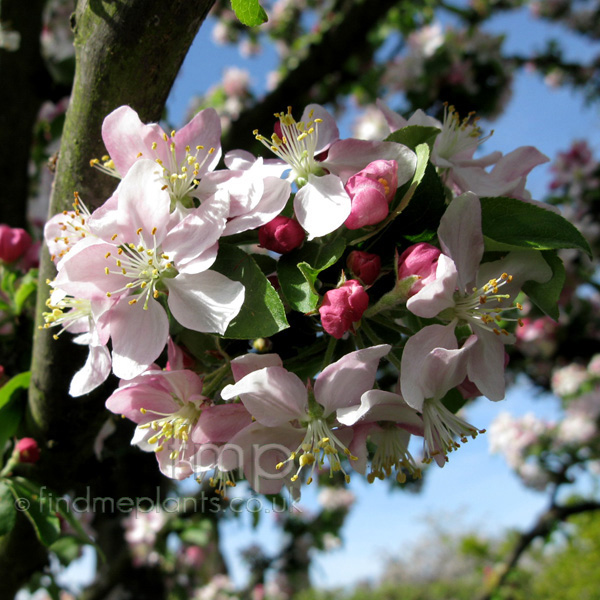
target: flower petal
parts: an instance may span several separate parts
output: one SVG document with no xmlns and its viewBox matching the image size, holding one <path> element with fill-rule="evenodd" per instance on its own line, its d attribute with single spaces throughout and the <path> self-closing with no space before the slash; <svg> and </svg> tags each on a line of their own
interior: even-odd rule
<svg viewBox="0 0 600 600">
<path fill-rule="evenodd" d="M 411 179 L 416 167 L 416 154 L 404 145 L 392 142 L 379 142 L 354 139 L 350 139 L 340 140 L 334 143 L 329 150 L 328 156 L 322 163 L 324 168 L 341 178 L 344 183 L 353 175 L 365 168 L 369 164 L 377 160 L 395 160 L 398 164 L 398 185 L 402 185 Z"/>
<path fill-rule="evenodd" d="M 308 397 L 306 387 L 298 377 L 281 367 L 273 366 L 251 372 L 235 384 L 226 386 L 221 393 L 222 398 L 229 400 L 239 396 L 251 415 L 259 422 L 267 426 L 276 426 L 297 419 L 303 419 L 307 418 Z"/>
<path fill-rule="evenodd" d="M 315 382 L 314 391 L 316 400 L 325 408 L 324 417 L 339 409 L 354 405 L 359 405 L 362 394 L 373 387 L 380 359 L 390 351 L 391 346 L 384 344 L 349 353 L 334 363 L 326 367 L 320 374 Z"/>
<path fill-rule="evenodd" d="M 183 326 L 196 331 L 223 334 L 231 321 L 239 312 L 243 304 L 245 291 L 244 287 L 241 283 L 233 281 L 221 274 L 214 271 L 206 271 L 198 274 L 181 274 L 173 279 L 166 281 L 169 292 L 168 304 L 176 320 Z"/>
<path fill-rule="evenodd" d="M 248 353 L 248 354 L 237 357 L 231 361 L 231 367 L 233 376 L 236 383 L 251 372 L 268 367 L 275 366 L 282 367 L 283 365 L 281 358 L 276 354 L 262 354 Z"/>
<path fill-rule="evenodd" d="M 309 175 L 309 182 L 299 190 L 294 199 L 294 211 L 299 222 L 309 235 L 309 239 L 325 235 L 339 228 L 349 216 L 351 211 L 351 201 L 340 179 L 334 175 L 327 175 L 320 177 Z"/>
<path fill-rule="evenodd" d="M 463 291 L 467 289 L 474 283 L 481 259 L 483 255 L 484 244 L 481 221 L 481 205 L 479 199 L 475 194 L 468 192 L 456 197 L 449 205 L 440 222 L 438 233 L 442 250 L 451 257 L 455 264 L 458 272 L 458 288 Z"/>
<path fill-rule="evenodd" d="M 153 141 L 159 145 L 163 144 L 163 131 L 158 124 L 147 125 L 141 122 L 136 111 L 128 106 L 121 106 L 108 115 L 104 120 L 102 127 L 102 137 L 105 145 L 120 175 L 124 177 L 130 168 L 139 158 L 139 153 L 142 152 L 144 158 L 152 159 L 151 148 Z"/>
<path fill-rule="evenodd" d="M 157 359 L 167 343 L 169 326 L 167 316 L 163 308 L 156 300 L 150 299 L 145 310 L 141 302 L 130 306 L 127 298 L 119 301 L 111 311 L 110 326 L 113 350 L 113 371 L 120 379 L 131 379 L 144 371 Z"/>
</svg>

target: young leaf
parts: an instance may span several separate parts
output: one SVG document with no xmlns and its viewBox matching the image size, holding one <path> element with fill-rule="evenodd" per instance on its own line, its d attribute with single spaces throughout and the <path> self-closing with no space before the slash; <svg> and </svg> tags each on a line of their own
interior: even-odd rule
<svg viewBox="0 0 600 600">
<path fill-rule="evenodd" d="M 301 248 L 281 257 L 278 264 L 278 277 L 284 297 L 294 310 L 304 313 L 315 311 L 320 296 L 316 291 L 315 286 L 318 274 L 336 263 L 344 252 L 345 244 L 343 240 L 338 239 L 332 243 L 323 245 L 315 242 L 308 242 Z"/>
<path fill-rule="evenodd" d="M 546 314 L 557 322 L 559 317 L 558 301 L 566 278 L 565 269 L 561 259 L 553 251 L 546 251 L 541 254 L 543 254 L 544 258 L 552 270 L 552 276 L 550 280 L 544 283 L 538 283 L 534 281 L 527 281 L 523 287 L 523 290 L 535 305 Z"/>
<path fill-rule="evenodd" d="M 222 244 L 216 261 L 212 268 L 233 280 L 241 282 L 244 286 L 246 291 L 244 303 L 238 315 L 233 319 L 224 335 L 225 338 L 248 339 L 271 336 L 289 326 L 285 315 L 285 311 L 279 296 L 251 256 L 236 247 Z"/>
<path fill-rule="evenodd" d="M 39 541 L 46 546 L 53 544 L 60 537 L 60 522 L 48 501 L 47 495 L 42 494 L 36 485 L 22 478 L 15 478 L 5 481 L 10 488 L 14 498 L 16 507 L 25 514 L 33 526 Z"/>
<path fill-rule="evenodd" d="M 540 250 L 546 250 L 566 248 L 574 248 L 585 252 L 591 256 L 591 250 L 586 240 L 572 224 L 561 216 L 554 212 L 514 198 L 501 197 L 497 198 L 481 198 L 482 218 L 482 227 L 487 250 L 535 249 Z"/>
<path fill-rule="evenodd" d="M 436 137 L 441 133 L 441 130 L 435 127 L 429 127 L 413 125 L 412 126 L 408 126 L 391 133 L 385 140 L 402 144 L 413 150 L 416 150 L 417 146 L 424 143 L 428 145 L 431 153 Z"/>
<path fill-rule="evenodd" d="M 267 14 L 257 0 L 231 0 L 232 9 L 241 23 L 249 27 L 256 27 L 268 21 Z"/>
<path fill-rule="evenodd" d="M 8 534 L 12 529 L 15 523 L 16 515 L 15 500 L 8 485 L 4 482 L 0 480 L 0 536 Z"/>
<path fill-rule="evenodd" d="M 0 390 L 0 409 L 8 403 L 19 390 L 28 389 L 31 375 L 31 372 L 25 372 L 11 378 Z"/>
</svg>

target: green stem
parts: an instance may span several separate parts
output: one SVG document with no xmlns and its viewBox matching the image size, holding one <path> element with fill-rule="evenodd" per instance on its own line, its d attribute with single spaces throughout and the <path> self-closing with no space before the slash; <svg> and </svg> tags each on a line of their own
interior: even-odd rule
<svg viewBox="0 0 600 600">
<path fill-rule="evenodd" d="M 323 360 L 321 370 L 325 369 L 331 362 L 337 342 L 337 339 L 332 336 L 330 336 L 325 354 Z"/>
</svg>

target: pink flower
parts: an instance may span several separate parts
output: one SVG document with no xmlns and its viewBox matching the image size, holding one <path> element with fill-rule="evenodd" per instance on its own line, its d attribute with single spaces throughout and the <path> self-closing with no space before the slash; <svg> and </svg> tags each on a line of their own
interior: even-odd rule
<svg viewBox="0 0 600 600">
<path fill-rule="evenodd" d="M 294 461 L 298 457 L 299 467 L 289 481 L 295 482 L 304 467 L 310 467 L 311 471 L 307 483 L 312 481 L 315 468 L 322 467 L 327 456 L 331 472 L 345 472 L 340 460 L 345 455 L 354 460 L 348 447 L 353 431 L 335 421 L 335 412 L 360 404 L 361 396 L 372 388 L 380 359 L 389 352 L 391 346 L 381 345 L 352 352 L 325 368 L 316 379 L 313 390 L 305 385 L 296 375 L 279 366 L 260 366 L 279 361 L 277 355 L 264 355 L 250 360 L 242 358 L 247 373 L 233 385 L 226 386 L 221 394 L 224 399 L 230 400 L 238 396 L 256 421 L 239 432 L 231 441 L 231 445 L 243 448 L 244 471 L 251 486 L 260 493 L 278 493 L 283 484 L 283 479 L 293 468 Z"/>
<path fill-rule="evenodd" d="M 36 440 L 32 438 L 22 438 L 15 444 L 15 450 L 19 456 L 19 462 L 24 463 L 29 463 L 34 464 L 40 459 L 40 450 Z"/>
<path fill-rule="evenodd" d="M 407 309 L 422 318 L 441 318 L 449 323 L 452 332 L 457 324 L 468 324 L 475 337 L 475 342 L 470 351 L 465 353 L 467 361 L 467 371 L 455 385 L 461 382 L 466 374 L 482 393 L 492 400 L 501 400 L 504 396 L 504 343 L 513 342 L 513 336 L 496 324 L 500 320 L 518 320 L 506 314 L 519 309 L 511 303 L 525 281 L 530 280 L 541 282 L 547 281 L 551 276 L 551 270 L 539 252 L 522 251 L 510 253 L 503 259 L 486 263 L 480 266 L 484 248 L 481 226 L 481 208 L 479 200 L 475 195 L 467 193 L 453 200 L 441 220 L 437 234 L 444 252 L 438 259 L 435 279 L 426 284 L 407 301 Z M 413 360 L 410 350 L 414 348 L 416 336 L 426 336 L 433 326 L 429 326 L 410 338 L 402 359 L 410 362 L 402 371 L 402 393 L 409 404 L 414 406 L 405 391 L 409 379 L 415 377 L 415 369 L 422 369 L 423 365 L 417 360 Z M 456 349 L 456 338 L 451 345 Z"/>
<path fill-rule="evenodd" d="M 32 243 L 30 235 L 24 230 L 20 228 L 12 228 L 7 225 L 0 225 L 0 260 L 6 263 L 10 263 L 14 262 L 23 256 L 29 249 Z"/>
<path fill-rule="evenodd" d="M 104 170 L 118 177 L 124 177 L 135 163 L 141 159 L 151 159 L 160 165 L 157 171 L 172 198 L 176 201 L 184 200 L 196 186 L 199 179 L 206 173 L 214 169 L 220 159 L 221 154 L 220 141 L 221 129 L 219 117 L 213 108 L 199 111 L 188 124 L 178 131 L 173 131 L 169 137 L 158 124 L 143 124 L 134 110 L 127 106 L 121 106 L 108 115 L 104 120 L 102 128 L 102 137 L 111 159 L 104 164 Z M 100 161 L 95 161 L 98 167 Z"/>
<path fill-rule="evenodd" d="M 340 140 L 338 128 L 332 116 L 320 105 L 308 105 L 305 110 L 300 121 L 296 122 L 290 112 L 278 114 L 279 123 L 270 140 L 256 133 L 257 139 L 284 161 L 280 163 L 283 171 L 288 164 L 291 168 L 289 179 L 295 182 L 299 189 L 294 199 L 294 209 L 297 220 L 308 233 L 310 239 L 331 233 L 345 222 L 351 211 L 351 199 L 344 187 L 348 179 L 376 160 L 397 161 L 397 185 L 405 183 L 412 177 L 416 164 L 416 155 L 403 145 L 390 142 L 378 142 L 353 139 Z"/>
<path fill-rule="evenodd" d="M 302 227 L 293 219 L 281 215 L 259 228 L 259 244 L 264 248 L 282 254 L 290 252 L 300 246 L 303 242 L 306 236 Z"/>
<path fill-rule="evenodd" d="M 161 293 L 168 292 L 168 305 L 175 319 L 183 326 L 196 331 L 222 333 L 241 308 L 244 298 L 243 285 L 209 269 L 216 258 L 218 248 L 217 241 L 225 225 L 224 216 L 228 210 L 227 203 L 218 197 L 189 212 L 182 220 L 170 221 L 170 196 L 152 176 L 156 164 L 151 161 L 140 160 L 135 163 L 121 182 L 113 198 L 115 210 L 99 210 L 87 221 L 98 239 L 90 243 L 76 245 L 61 262 L 54 285 L 77 298 L 93 299 L 111 297 L 117 301 L 110 312 L 109 325 L 113 349 L 113 370 L 121 379 L 130 379 L 141 373 L 159 356 L 168 340 L 168 319 L 164 309 L 157 299 Z"/>
<path fill-rule="evenodd" d="M 347 262 L 347 266 L 355 277 L 361 280 L 364 285 L 372 285 L 379 276 L 381 269 L 381 258 L 377 255 L 358 250 L 354 250 L 348 255 Z"/>
<path fill-rule="evenodd" d="M 439 249 L 427 243 L 421 242 L 406 249 L 399 257 L 397 262 L 398 266 L 398 282 L 410 278 L 415 278 L 413 283 L 408 292 L 408 296 L 412 296 L 418 292 L 427 284 L 435 280 L 438 260 L 441 253 Z"/>
<path fill-rule="evenodd" d="M 361 284 L 356 280 L 349 280 L 344 283 L 338 288 L 326 292 L 321 306 L 319 312 L 324 330 L 335 338 L 340 339 L 346 331 L 353 331 L 353 323 L 359 322 L 369 303 L 369 299 L 367 294 Z"/>
<path fill-rule="evenodd" d="M 202 380 L 193 372 L 184 370 L 176 371 L 149 370 L 129 382 L 121 382 L 121 386 L 110 396 L 106 403 L 108 409 L 135 422 L 137 426 L 132 443 L 139 446 L 143 451 L 155 451 L 161 472 L 170 478 L 183 479 L 194 473 L 203 472 L 215 466 L 218 453 L 214 452 L 215 445 L 225 443 L 236 433 L 251 422 L 251 417 L 242 405 L 229 405 L 213 406 L 211 401 L 202 394 Z M 211 444 L 210 453 L 202 445 Z"/>
</svg>

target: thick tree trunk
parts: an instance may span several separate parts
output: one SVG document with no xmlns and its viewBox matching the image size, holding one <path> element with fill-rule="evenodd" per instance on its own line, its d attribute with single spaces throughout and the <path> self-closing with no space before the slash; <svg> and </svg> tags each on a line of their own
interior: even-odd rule
<svg viewBox="0 0 600 600">
<path fill-rule="evenodd" d="M 78 191 L 86 204 L 92 209 L 103 203 L 113 191 L 116 181 L 90 168 L 89 159 L 105 154 L 101 138 L 101 125 L 104 117 L 118 106 L 127 104 L 136 109 L 143 121 L 156 121 L 160 118 L 170 89 L 189 47 L 214 0 L 80 0 L 71 23 L 74 30 L 77 65 L 70 105 L 67 112 L 49 213 L 54 214 L 70 207 L 74 191 Z M 35 330 L 31 384 L 28 411 L 28 426 L 42 444 L 43 459 L 38 472 L 44 473 L 44 482 L 59 492 L 84 485 L 94 477 L 92 444 L 104 417 L 103 398 L 99 395 L 75 400 L 67 394 L 72 375 L 84 364 L 86 350 L 80 351 L 66 335 L 56 342 L 49 330 Z M 16 544 L 9 537 L 0 544 L 0 598 L 11 598 L 32 573 L 40 566 L 41 560 L 28 560 L 39 553 L 39 549 Z M 41 265 L 37 315 L 40 320 L 48 290 L 45 280 L 54 277 L 54 268 L 45 251 Z M 29 568 L 14 569 L 16 562 Z"/>
</svg>

